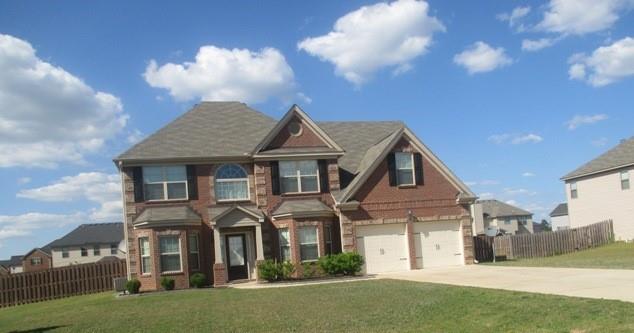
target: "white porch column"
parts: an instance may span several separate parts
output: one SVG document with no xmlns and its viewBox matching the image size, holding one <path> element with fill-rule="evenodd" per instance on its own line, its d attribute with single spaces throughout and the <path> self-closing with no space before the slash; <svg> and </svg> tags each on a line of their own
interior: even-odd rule
<svg viewBox="0 0 634 333">
<path fill-rule="evenodd" d="M 214 240 L 215 264 L 222 264 L 223 262 L 222 249 L 222 240 L 220 232 L 218 228 L 214 228 L 213 230 L 214 236 Z"/>
<path fill-rule="evenodd" d="M 256 260 L 264 260 L 263 249 L 262 233 L 261 229 L 261 225 L 258 223 L 255 227 L 255 232 L 256 252 Z"/>
</svg>

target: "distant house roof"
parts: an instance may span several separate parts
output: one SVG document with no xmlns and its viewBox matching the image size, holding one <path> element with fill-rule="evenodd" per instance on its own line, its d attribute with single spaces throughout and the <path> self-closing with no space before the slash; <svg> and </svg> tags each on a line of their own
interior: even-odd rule
<svg viewBox="0 0 634 333">
<path fill-rule="evenodd" d="M 117 222 L 119 223 L 105 223 L 83 224 L 61 238 L 54 241 L 47 245 L 48 247 L 53 248 L 85 245 L 90 244 L 109 244 L 121 242 L 124 238 L 123 223 Z"/>
<path fill-rule="evenodd" d="M 16 256 L 11 256 L 9 260 L 4 260 L 0 261 L 0 266 L 3 266 L 7 268 L 14 266 L 22 266 L 22 260 L 23 256 L 19 255 L 14 255 Z"/>
<path fill-rule="evenodd" d="M 589 175 L 605 171 L 616 169 L 627 166 L 634 165 L 634 137 L 623 141 L 618 145 L 611 149 L 601 155 L 562 177 L 562 180 L 567 180 Z"/>
<path fill-rule="evenodd" d="M 493 200 L 479 200 L 478 203 L 482 204 L 482 212 L 490 217 L 497 217 L 520 216 L 532 216 L 532 213 L 522 209 L 500 201 L 491 199 Z"/>
<path fill-rule="evenodd" d="M 566 216 L 568 215 L 568 208 L 567 203 L 560 203 L 549 215 L 551 216 L 549 217 Z"/>
</svg>

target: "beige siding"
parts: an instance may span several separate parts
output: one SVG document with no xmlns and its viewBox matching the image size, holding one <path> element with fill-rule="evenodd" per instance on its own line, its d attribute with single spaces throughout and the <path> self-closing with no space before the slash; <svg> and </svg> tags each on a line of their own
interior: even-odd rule
<svg viewBox="0 0 634 333">
<path fill-rule="evenodd" d="M 551 217 L 551 222 L 552 230 L 555 231 L 564 229 L 568 229 L 570 226 L 569 217 L 566 215 L 562 216 Z"/>
<path fill-rule="evenodd" d="M 53 267 L 61 267 L 78 264 L 92 263 L 96 262 L 104 257 L 113 256 L 110 251 L 110 244 L 99 244 L 100 252 L 100 256 L 95 256 L 93 252 L 93 245 L 85 245 L 88 251 L 88 255 L 83 257 L 81 255 L 81 247 L 77 246 L 68 248 L 69 255 L 68 258 L 62 258 L 62 248 L 55 248 L 51 251 Z M 124 259 L 126 255 L 125 242 L 121 241 L 118 245 L 117 257 Z"/>
<path fill-rule="evenodd" d="M 568 205 L 570 224 L 572 228 L 591 224 L 609 219 L 613 219 L 615 238 L 618 240 L 634 240 L 634 189 L 625 190 L 621 190 L 620 169 L 610 173 L 598 175 L 582 179 L 576 181 L 577 185 L 578 197 L 573 200 L 570 195 L 570 181 L 565 182 L 565 187 Z M 633 169 L 629 169 L 631 183 L 634 179 L 634 173 Z"/>
</svg>

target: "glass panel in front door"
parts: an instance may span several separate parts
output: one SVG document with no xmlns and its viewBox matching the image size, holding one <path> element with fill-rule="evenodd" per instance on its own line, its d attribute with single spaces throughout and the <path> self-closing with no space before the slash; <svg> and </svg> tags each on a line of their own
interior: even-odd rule
<svg viewBox="0 0 634 333">
<path fill-rule="evenodd" d="M 229 246 L 229 262 L 230 266 L 243 266 L 245 262 L 244 250 L 243 245 L 243 236 L 239 235 L 239 236 L 228 236 Z"/>
</svg>

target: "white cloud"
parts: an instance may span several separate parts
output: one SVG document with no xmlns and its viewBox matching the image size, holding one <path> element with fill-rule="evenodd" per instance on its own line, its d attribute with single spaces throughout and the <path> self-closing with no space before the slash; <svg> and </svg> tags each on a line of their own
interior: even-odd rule
<svg viewBox="0 0 634 333">
<path fill-rule="evenodd" d="M 307 38 L 298 43 L 298 49 L 302 50 L 334 65 L 336 74 L 343 77 L 350 82 L 358 86 L 368 81 L 377 70 L 387 67 L 394 68 L 393 74 L 399 74 L 411 68 L 411 61 L 427 52 L 433 40 L 434 33 L 438 31 L 445 31 L 443 24 L 436 18 L 428 15 L 429 7 L 428 3 L 424 1 L 401 0 L 390 3 L 380 3 L 369 6 L 364 6 L 339 18 L 334 25 L 333 31 L 321 36 Z"/>
<path fill-rule="evenodd" d="M 566 124 L 569 130 L 574 130 L 580 126 L 585 125 L 591 124 L 608 119 L 608 116 L 605 114 L 597 114 L 595 115 L 575 115 L 573 118 L 566 122 Z"/>
<path fill-rule="evenodd" d="M 79 224 L 85 221 L 86 216 L 82 213 L 64 214 L 49 214 L 32 212 L 19 215 L 15 215 L 11 216 L 7 215 L 0 215 L 0 241 L 5 239 L 23 236 L 27 236 L 43 228 L 56 227 L 62 227 L 66 225 Z"/>
<path fill-rule="evenodd" d="M 61 68 L 44 61 L 36 56 L 36 51 L 28 42 L 8 35 L 0 34 L 0 104 L 0 167 L 26 166 L 45 167 L 54 167 L 61 162 L 69 162 L 82 163 L 84 154 L 94 152 L 101 148 L 106 140 L 112 138 L 124 128 L 128 119 L 118 98 L 110 94 L 93 90 L 80 79 Z"/>
<path fill-rule="evenodd" d="M 581 35 L 605 30 L 612 27 L 614 23 L 618 20 L 621 13 L 630 9 L 634 6 L 634 0 L 551 0 L 547 6 L 543 19 L 536 25 L 535 30 L 564 34 Z"/>
<path fill-rule="evenodd" d="M 517 27 L 517 31 L 524 31 L 525 29 L 524 25 L 520 23 L 520 20 L 530 13 L 532 7 L 528 6 L 522 7 L 521 6 L 513 9 L 511 13 L 501 13 L 496 16 L 497 19 L 504 22 L 508 22 L 509 27 L 513 28 Z"/>
<path fill-rule="evenodd" d="M 457 64 L 466 68 L 469 74 L 487 72 L 512 64 L 512 59 L 506 55 L 504 47 L 494 48 L 481 41 L 478 41 L 470 46 L 461 53 L 455 55 L 453 61 Z"/>
<path fill-rule="evenodd" d="M 181 64 L 169 63 L 159 66 L 155 60 L 151 60 L 143 76 L 148 84 L 153 87 L 167 89 L 172 97 L 180 101 L 196 99 L 219 101 L 240 101 L 248 103 L 256 103 L 263 102 L 271 98 L 279 98 L 287 102 L 294 98 L 296 86 L 293 71 L 280 51 L 274 48 L 264 48 L 258 51 L 253 51 L 246 49 L 226 49 L 208 45 L 200 48 L 193 62 L 185 62 Z"/>
<path fill-rule="evenodd" d="M 70 202 L 84 199 L 94 203 L 100 204 L 98 208 L 93 208 L 89 215 L 89 219 L 101 221 L 117 221 L 121 220 L 122 204 L 120 178 L 118 174 L 109 174 L 98 172 L 88 172 L 86 173 L 80 173 L 74 176 L 69 176 L 63 177 L 49 185 L 37 188 L 21 190 L 17 195 L 17 197 L 49 202 Z"/>
<path fill-rule="evenodd" d="M 498 144 L 504 144 L 509 143 L 514 144 L 537 143 L 544 141 L 542 137 L 538 135 L 533 133 L 523 134 L 513 134 L 505 133 L 503 134 L 497 134 L 489 136 L 488 141 Z"/>
<path fill-rule="evenodd" d="M 478 194 L 478 196 L 479 198 L 484 200 L 485 199 L 492 199 L 494 196 L 494 194 L 490 192 L 485 192 Z"/>
<path fill-rule="evenodd" d="M 522 172 L 522 177 L 534 177 L 535 175 L 534 173 L 530 172 L 524 172 L 523 174 Z"/>
<path fill-rule="evenodd" d="M 21 177 L 17 179 L 17 183 L 21 185 L 26 184 L 30 182 L 31 182 L 31 178 L 29 177 Z"/>
<path fill-rule="evenodd" d="M 522 42 L 522 50 L 530 52 L 534 52 L 551 46 L 554 45 L 557 40 L 552 38 L 542 38 L 537 40 L 523 39 Z"/>
<path fill-rule="evenodd" d="M 476 181 L 469 181 L 465 182 L 466 185 L 471 186 L 483 186 L 496 185 L 500 184 L 500 182 L 496 180 L 486 179 L 482 180 Z"/>
<path fill-rule="evenodd" d="M 145 135 L 139 130 L 137 129 L 135 129 L 129 133 L 127 137 L 127 139 L 128 143 L 132 144 L 136 144 L 137 143 L 143 139 Z"/>
<path fill-rule="evenodd" d="M 597 48 L 589 57 L 584 54 L 577 54 L 572 56 L 569 61 L 571 65 L 569 72 L 570 79 L 582 80 L 593 86 L 597 87 L 604 86 L 619 81 L 628 77 L 634 76 L 634 38 L 626 37 L 617 41 L 610 45 Z"/>
<path fill-rule="evenodd" d="M 503 193 L 509 196 L 524 195 L 526 195 L 533 196 L 537 194 L 537 192 L 528 190 L 523 188 L 505 188 Z"/>
<path fill-rule="evenodd" d="M 508 200 L 504 202 L 510 205 L 517 206 L 518 204 L 516 200 L 511 200 L 513 199 L 509 200 Z"/>
<path fill-rule="evenodd" d="M 605 146 L 608 142 L 608 139 L 604 137 L 602 137 L 591 141 L 591 144 L 596 147 L 601 147 Z"/>
</svg>

